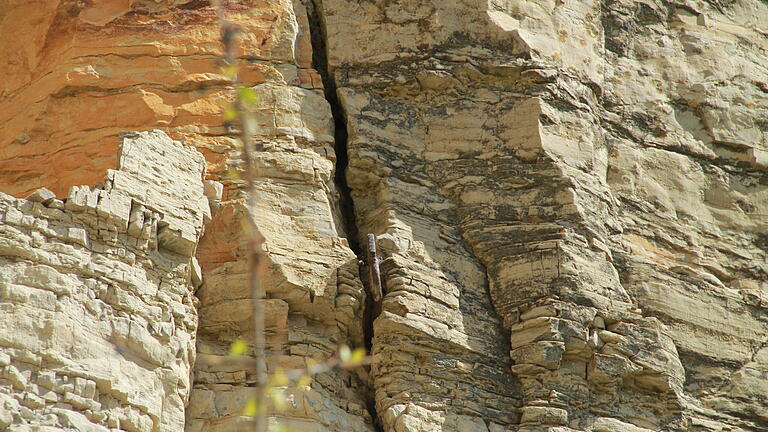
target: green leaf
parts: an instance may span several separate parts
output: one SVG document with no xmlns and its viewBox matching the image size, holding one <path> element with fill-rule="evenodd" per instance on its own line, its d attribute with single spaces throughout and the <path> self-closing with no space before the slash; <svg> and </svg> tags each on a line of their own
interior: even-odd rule
<svg viewBox="0 0 768 432">
<path fill-rule="evenodd" d="M 238 180 L 241 178 L 239 173 L 238 171 L 234 169 L 230 169 L 227 174 L 228 178 L 232 180 Z"/>
<path fill-rule="evenodd" d="M 252 397 L 247 400 L 246 405 L 243 411 L 243 416 L 253 417 L 257 416 L 258 412 L 258 408 L 259 408 L 255 397 Z"/>
<path fill-rule="evenodd" d="M 241 226 L 243 233 L 244 233 L 249 236 L 252 234 L 252 228 L 251 224 L 248 219 L 244 217 L 240 221 Z"/>
<path fill-rule="evenodd" d="M 237 74 L 238 73 L 240 68 L 237 64 L 231 64 L 221 67 L 221 73 L 226 77 L 229 79 L 233 79 Z"/>
<path fill-rule="evenodd" d="M 246 87 L 240 87 L 238 90 L 238 96 L 243 103 L 250 105 L 256 105 L 258 101 L 258 97 L 256 93 L 252 88 Z"/>
<path fill-rule="evenodd" d="M 226 108 L 223 114 L 223 120 L 227 122 L 231 122 L 237 119 L 238 117 L 238 113 L 237 109 L 231 106 L 227 108 Z"/>
<path fill-rule="evenodd" d="M 350 360 L 351 363 L 354 363 L 358 364 L 362 362 L 365 358 L 366 354 L 366 352 L 364 348 L 356 348 L 352 353 Z"/>
<path fill-rule="evenodd" d="M 358 348 L 351 352 L 348 347 L 344 346 L 340 348 L 340 353 L 341 367 L 346 368 L 352 368 L 360 365 L 364 361 L 366 356 L 366 352 L 364 348 Z"/>
<path fill-rule="evenodd" d="M 241 339 L 236 339 L 232 344 L 230 348 L 229 357 L 237 357 L 242 355 L 247 352 L 248 346 L 245 341 Z"/>
<path fill-rule="evenodd" d="M 312 358 L 307 358 L 306 361 L 307 369 L 309 374 L 311 375 L 317 373 L 317 370 L 320 365 L 320 363 L 316 360 Z"/>
<path fill-rule="evenodd" d="M 312 377 L 309 375 L 304 375 L 298 379 L 296 383 L 296 386 L 301 388 L 306 387 L 310 385 L 312 381 Z"/>
<path fill-rule="evenodd" d="M 273 386 L 287 386 L 290 382 L 283 369 L 277 369 L 273 375 L 272 379 L 270 380 Z"/>
</svg>

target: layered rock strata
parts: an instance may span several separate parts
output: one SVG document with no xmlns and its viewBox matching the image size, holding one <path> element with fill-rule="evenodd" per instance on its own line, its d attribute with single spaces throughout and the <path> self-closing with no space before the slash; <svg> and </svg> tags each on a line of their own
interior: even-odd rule
<svg viewBox="0 0 768 432">
<path fill-rule="evenodd" d="M 348 242 L 339 203 L 340 197 L 335 181 L 336 159 L 334 120 L 324 95 L 322 81 L 313 67 L 312 35 L 305 6 L 300 2 L 284 1 L 254 5 L 258 22 L 268 12 L 277 18 L 266 40 L 283 43 L 286 50 L 261 59 L 256 65 L 273 73 L 264 82 L 253 87 L 259 103 L 251 115 L 256 125 L 252 138 L 262 151 L 256 152 L 256 208 L 248 209 L 243 188 L 242 167 L 236 145 L 227 153 L 224 165 L 235 175 L 216 176 L 223 191 L 198 251 L 204 278 L 197 295 L 200 299 L 198 343 L 199 360 L 195 370 L 195 383 L 187 415 L 187 431 L 229 431 L 243 428 L 240 418 L 255 381 L 254 369 L 226 361 L 230 346 L 236 339 L 252 340 L 252 300 L 248 285 L 247 241 L 249 237 L 240 220 L 251 210 L 266 250 L 267 268 L 262 280 L 266 293 L 266 327 L 271 356 L 268 366 L 271 373 L 278 368 L 306 368 L 312 361 L 322 361 L 336 354 L 340 345 L 363 347 L 363 317 L 365 298 L 359 274 L 359 261 Z M 284 426 L 303 431 L 372 431 L 373 419 L 368 410 L 368 383 L 354 371 L 334 371 L 317 377 L 309 388 L 285 388 L 289 400 L 284 409 L 269 413 Z M 210 13 L 212 9 L 203 7 L 200 13 Z"/>
<path fill-rule="evenodd" d="M 25 196 L 43 185 L 63 199 L 72 185 L 91 184 L 101 180 L 102 173 L 115 164 L 119 131 L 162 129 L 172 137 L 195 145 L 206 156 L 211 174 L 226 173 L 225 161 L 233 143 L 227 136 L 220 114 L 233 96 L 228 86 L 229 80 L 218 70 L 221 53 L 219 22 L 208 1 L 193 0 L 107 0 L 101 1 L 51 0 L 36 1 L 6 0 L 0 6 L 0 57 L 4 60 L 0 69 L 5 77 L 0 84 L 0 190 L 15 196 Z M 245 30 L 240 39 L 241 53 L 249 65 L 240 74 L 244 85 L 284 79 L 312 83 L 311 75 L 289 65 L 293 61 L 296 21 L 288 1 L 267 2 L 251 0 L 231 4 L 229 17 Z"/>
<path fill-rule="evenodd" d="M 114 161 L 118 150 L 113 139 L 121 130 L 160 128 L 172 136 L 196 147 L 208 160 L 205 188 L 215 212 L 197 253 L 205 281 L 197 293 L 200 299 L 199 354 L 193 395 L 186 413 L 190 430 L 229 430 L 242 427 L 238 420 L 253 384 L 252 369 L 218 363 L 236 338 L 250 339 L 250 294 L 246 288 L 244 243 L 248 237 L 239 221 L 246 210 L 241 181 L 228 173 L 241 172 L 236 132 L 223 122 L 221 114 L 233 97 L 229 81 L 219 70 L 221 51 L 219 21 L 209 1 L 84 1 L 52 0 L 36 3 L 12 1 L 0 6 L 1 58 L 8 59 L 8 66 L 0 66 L 7 77 L 0 86 L 0 190 L 20 197 L 43 185 L 63 199 L 71 185 L 94 184 Z M 256 87 L 263 107 L 256 115 L 260 126 L 254 138 L 266 148 L 259 158 L 259 222 L 269 253 L 267 323 L 276 351 L 287 354 L 273 365 L 304 366 L 309 358 L 323 359 L 333 354 L 339 344 L 362 346 L 363 297 L 356 256 L 345 241 L 334 181 L 335 152 L 330 107 L 323 97 L 322 80 L 313 68 L 311 40 L 306 11 L 300 1 L 268 1 L 221 2 L 228 18 L 241 26 L 238 56 L 241 61 L 240 82 Z M 366 409 L 365 386 L 354 373 L 343 372 L 316 380 L 316 391 L 296 395 L 287 418 L 304 428 L 321 421 L 333 430 L 365 430 L 372 421 Z"/>
<path fill-rule="evenodd" d="M 327 103 L 315 92 L 289 86 L 264 84 L 254 88 L 264 106 L 254 113 L 260 129 L 255 138 L 266 150 L 256 155 L 257 175 L 253 214 L 266 251 L 267 269 L 262 279 L 267 294 L 265 318 L 271 357 L 268 367 L 272 373 L 278 368 L 306 368 L 311 361 L 322 361 L 336 354 L 339 345 L 363 346 L 362 326 L 364 297 L 357 258 L 350 248 L 335 210 L 337 197 L 333 180 L 333 125 Z M 195 387 L 188 412 L 188 431 L 230 431 L 243 427 L 239 422 L 245 402 L 252 394 L 255 378 L 254 369 L 226 362 L 230 346 L 236 339 L 252 340 L 252 300 L 248 282 L 247 235 L 241 222 L 247 209 L 241 180 L 227 181 L 228 199 L 219 202 L 208 232 L 201 241 L 199 252 L 204 279 L 197 293 L 200 300 L 199 359 L 195 375 Z M 285 410 L 273 413 L 285 426 L 304 431 L 371 430 L 372 419 L 366 408 L 366 383 L 353 371 L 335 371 L 317 377 L 310 389 L 286 389 L 290 401 Z"/>
<path fill-rule="evenodd" d="M 765 429 L 765 385 L 757 382 L 766 369 L 766 212 L 766 101 L 766 39 L 755 18 L 768 15 L 765 3 L 581 2 L 349 2 L 321 0 L 320 14 L 328 39 L 328 61 L 346 114 L 350 167 L 346 177 L 352 189 L 360 232 L 378 233 L 387 252 L 384 310 L 374 325 L 372 376 L 377 408 L 387 430 L 752 430 Z"/>
<path fill-rule="evenodd" d="M 0 95 L 0 189 L 20 197 L 43 185 L 54 191 L 30 197 L 51 204 L 74 184 L 95 182 L 116 157 L 117 148 L 103 145 L 120 130 L 161 128 L 199 149 L 209 162 L 204 191 L 214 211 L 195 253 L 200 262 L 198 355 L 185 426 L 192 431 L 239 431 L 238 418 L 254 383 L 251 368 L 224 361 L 230 343 L 252 333 L 242 215 L 252 210 L 268 248 L 267 321 L 273 367 L 297 367 L 332 354 L 338 344 L 371 346 L 371 372 L 347 371 L 318 376 L 310 388 L 290 392 L 287 407 L 272 418 L 298 430 L 341 431 L 759 431 L 768 429 L 766 374 L 768 370 L 768 217 L 768 90 L 766 4 L 757 0 L 529 1 L 333 0 L 225 2 L 230 17 L 244 26 L 241 79 L 259 94 L 257 209 L 246 209 L 235 133 L 219 117 L 232 95 L 215 62 L 220 53 L 218 22 L 208 1 L 10 2 L 0 7 L 0 57 L 9 59 Z M 58 401 L 54 417 L 36 414 L 34 378 L 46 357 L 12 344 L 2 382 L 12 424 L 92 421 L 101 424 L 96 410 Z M 182 389 L 165 416 L 149 402 L 99 400 L 108 425 L 128 430 L 178 430 Z M 386 295 L 379 311 L 366 298 L 355 254 L 368 233 L 377 234 Z M 153 210 L 167 214 L 159 252 L 191 256 L 201 213 L 193 217 L 149 205 L 150 233 Z M 15 282 L 4 298 L 29 305 L 12 311 L 20 318 L 40 313 L 25 282 Z M 76 373 L 68 372 L 63 397 L 91 395 Z M 25 214 L 50 207 L 5 197 L 3 203 Z M 175 389 L 175 374 L 144 381 Z M 89 189 L 78 190 L 68 201 L 88 203 Z M 17 275 L 16 266 L 0 264 L 0 274 Z M 56 272 L 82 268 L 65 260 Z M 46 249 L 15 248 L 33 256 Z M 24 232 L 10 222 L 0 229 Z M 86 309 L 88 301 L 64 301 Z"/>
<path fill-rule="evenodd" d="M 194 252 L 205 221 L 210 220 L 208 202 L 203 193 L 204 160 L 200 153 L 171 139 L 161 131 L 123 135 L 117 170 L 109 170 L 101 188 L 73 187 L 65 200 L 58 200 L 50 190 L 40 189 L 24 200 L 0 194 L 0 329 L 0 429 L 12 431 L 40 430 L 125 431 L 178 431 L 184 427 L 184 412 L 191 388 L 191 369 L 194 362 L 197 313 L 193 289 L 200 276 Z"/>
</svg>

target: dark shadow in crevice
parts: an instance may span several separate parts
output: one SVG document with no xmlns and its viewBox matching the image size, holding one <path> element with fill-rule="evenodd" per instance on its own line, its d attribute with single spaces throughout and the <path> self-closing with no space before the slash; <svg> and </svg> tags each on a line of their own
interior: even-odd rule
<svg viewBox="0 0 768 432">
<path fill-rule="evenodd" d="M 359 242 L 359 232 L 356 220 L 354 204 L 350 188 L 346 177 L 346 173 L 349 162 L 347 121 L 345 113 L 337 93 L 337 86 L 333 73 L 328 63 L 327 46 L 327 32 L 322 15 L 322 0 L 302 0 L 307 10 L 312 49 L 312 65 L 321 77 L 324 89 L 324 95 L 330 106 L 334 124 L 334 147 L 336 155 L 336 160 L 334 180 L 339 192 L 339 203 L 341 220 L 351 249 L 357 256 L 360 261 L 363 257 L 363 250 Z M 373 328 L 373 322 L 380 311 L 380 305 L 374 304 L 370 295 L 366 295 L 362 323 L 365 347 L 368 353 L 372 352 Z M 384 431 L 376 410 L 374 390 L 370 382 L 370 387 L 366 399 L 367 410 L 372 418 L 374 429 L 380 432 Z M 360 265 L 360 276 L 367 271 L 366 265 Z M 365 278 L 361 277 L 365 285 Z"/>
</svg>

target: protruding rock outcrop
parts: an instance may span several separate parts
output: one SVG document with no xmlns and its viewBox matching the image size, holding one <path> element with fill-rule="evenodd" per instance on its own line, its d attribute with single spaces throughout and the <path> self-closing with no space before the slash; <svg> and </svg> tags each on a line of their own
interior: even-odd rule
<svg viewBox="0 0 768 432">
<path fill-rule="evenodd" d="M 768 425 L 758 392 L 768 389 L 754 380 L 766 367 L 764 355 L 768 329 L 765 298 L 768 293 L 766 175 L 763 156 L 768 145 L 765 121 L 768 98 L 765 54 L 768 44 L 757 16 L 768 17 L 768 7 L 760 1 L 678 3 L 662 1 L 363 2 L 317 0 L 327 39 L 328 64 L 346 114 L 349 156 L 348 180 L 361 233 L 376 233 L 384 245 L 383 275 L 388 283 L 382 313 L 374 324 L 372 381 L 385 430 L 562 430 L 764 430 Z"/>
<path fill-rule="evenodd" d="M 765 431 L 768 360 L 768 95 L 766 3 L 760 0 L 366 0 L 282 0 L 226 2 L 231 18 L 243 26 L 240 81 L 256 91 L 257 208 L 246 209 L 236 133 L 220 117 L 234 93 L 218 68 L 219 22 L 208 0 L 6 1 L 0 12 L 0 140 L 0 190 L 29 199 L 1 198 L 0 234 L 0 347 L 0 416 L 0 425 L 32 421 L 77 429 L 117 427 L 131 431 L 180 430 L 182 411 L 190 432 L 224 432 L 239 428 L 238 419 L 254 381 L 252 369 L 222 361 L 233 339 L 250 339 L 252 302 L 246 286 L 246 239 L 239 218 L 251 210 L 266 242 L 268 266 L 264 279 L 272 367 L 297 367 L 332 354 L 339 344 L 372 346 L 371 371 L 335 371 L 290 394 L 286 410 L 272 413 L 291 428 L 310 431 L 531 432 Z M 112 138 L 122 130 L 156 128 L 199 149 L 209 163 L 204 184 L 190 175 L 200 158 L 189 152 L 190 166 L 160 151 L 168 140 L 157 132 L 127 137 L 120 156 Z M 358 267 L 368 233 L 376 236 L 384 300 L 365 314 L 366 294 Z M 197 289 L 199 321 L 193 389 L 185 410 L 195 317 L 187 280 Z M 61 200 L 73 184 L 94 184 L 118 157 L 121 165 L 97 188 L 75 187 L 65 205 Z M 158 144 L 150 160 L 137 163 L 131 152 Z M 207 231 L 195 248 L 202 224 Z"/>
<path fill-rule="evenodd" d="M 194 252 L 209 210 L 203 191 L 204 157 L 193 148 L 173 141 L 161 131 L 123 134 L 117 170 L 109 170 L 102 187 L 74 186 L 65 202 L 58 200 L 44 188 L 21 200 L 0 193 L 0 369 L 0 428 L 13 424 L 9 430 L 150 431 L 178 431 L 184 428 L 185 407 L 191 388 L 191 367 L 195 358 L 196 309 L 191 280 L 195 264 Z"/>
</svg>

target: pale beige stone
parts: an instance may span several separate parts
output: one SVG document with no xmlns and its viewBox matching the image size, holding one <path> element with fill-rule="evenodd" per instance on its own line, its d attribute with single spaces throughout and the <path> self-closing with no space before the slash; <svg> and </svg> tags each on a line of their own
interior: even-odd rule
<svg viewBox="0 0 768 432">
<path fill-rule="evenodd" d="M 133 180 L 159 189 L 167 178 L 188 179 L 179 183 L 184 189 L 163 188 L 165 203 L 152 202 L 153 193 L 132 198 L 156 209 L 168 209 L 192 227 L 191 233 L 199 237 L 203 228 L 200 209 L 185 207 L 187 201 L 197 202 L 202 196 L 203 159 L 195 151 L 173 142 L 162 131 L 132 135 L 144 144 L 136 147 L 125 142 L 120 168 L 130 165 L 152 167 L 125 172 L 119 169 L 110 173 L 105 189 L 74 188 L 62 214 L 36 212 L 35 202 L 2 196 L 0 212 L 13 214 L 12 209 L 25 215 L 20 218 L 5 218 L 10 235 L 4 238 L 18 245 L 34 244 L 34 253 L 20 256 L 5 248 L 0 254 L 0 300 L 2 334 L 0 344 L 8 364 L 2 369 L 6 384 L 0 387 L 30 411 L 20 411 L 29 428 L 61 427 L 87 431 L 107 431 L 107 418 L 136 410 L 126 421 L 136 431 L 178 431 L 184 424 L 184 402 L 188 395 L 192 359 L 177 355 L 181 351 L 191 350 L 194 345 L 197 316 L 188 299 L 192 292 L 185 272 L 178 270 L 189 265 L 189 258 L 165 251 L 145 248 L 133 241 L 128 231 L 129 212 L 134 201 L 109 182 L 118 174 L 131 175 Z M 129 253 L 141 261 L 136 267 L 123 261 Z M 164 322 L 170 331 L 151 333 L 147 327 L 160 328 Z M 177 164 L 183 164 L 185 169 L 178 173 Z M 149 237 L 157 236 L 157 232 L 149 230 Z M 168 207 L 175 202 L 180 204 L 177 208 Z"/>
<path fill-rule="evenodd" d="M 374 431 L 374 413 L 383 431 L 600 432 L 763 430 L 768 419 L 765 404 L 768 198 L 765 185 L 768 99 L 764 2 L 556 1 L 402 1 L 282 0 L 248 3 L 252 10 L 232 17 L 245 28 L 241 54 L 250 60 L 239 76 L 256 91 L 256 208 L 247 208 L 242 180 L 225 175 L 242 169 L 237 143 L 219 115 L 232 96 L 214 63 L 220 52 L 218 24 L 207 1 L 107 0 L 96 5 L 12 0 L 0 10 L 0 71 L 0 189 L 22 197 L 47 186 L 24 201 L 0 194 L 0 324 L 1 355 L 0 425 L 12 430 L 234 430 L 252 382 L 252 372 L 224 361 L 231 341 L 252 336 L 246 236 L 240 220 L 250 211 L 265 242 L 269 342 L 285 354 L 274 363 L 293 368 L 333 354 L 337 344 L 363 345 L 366 295 L 356 248 L 370 232 L 378 237 L 385 297 L 373 326 L 371 370 L 323 374 L 304 396 L 291 391 L 285 412 L 270 412 L 270 422 L 315 431 Z M 187 147 L 157 132 L 124 135 L 122 153 L 113 138 L 122 130 L 160 128 Z M 345 175 L 355 209 L 341 207 L 347 193 L 334 179 Z M 146 159 L 131 153 L 173 149 Z M 343 170 L 337 150 L 346 151 L 350 166 Z M 116 160 L 119 168 L 97 183 Z"/>
</svg>

